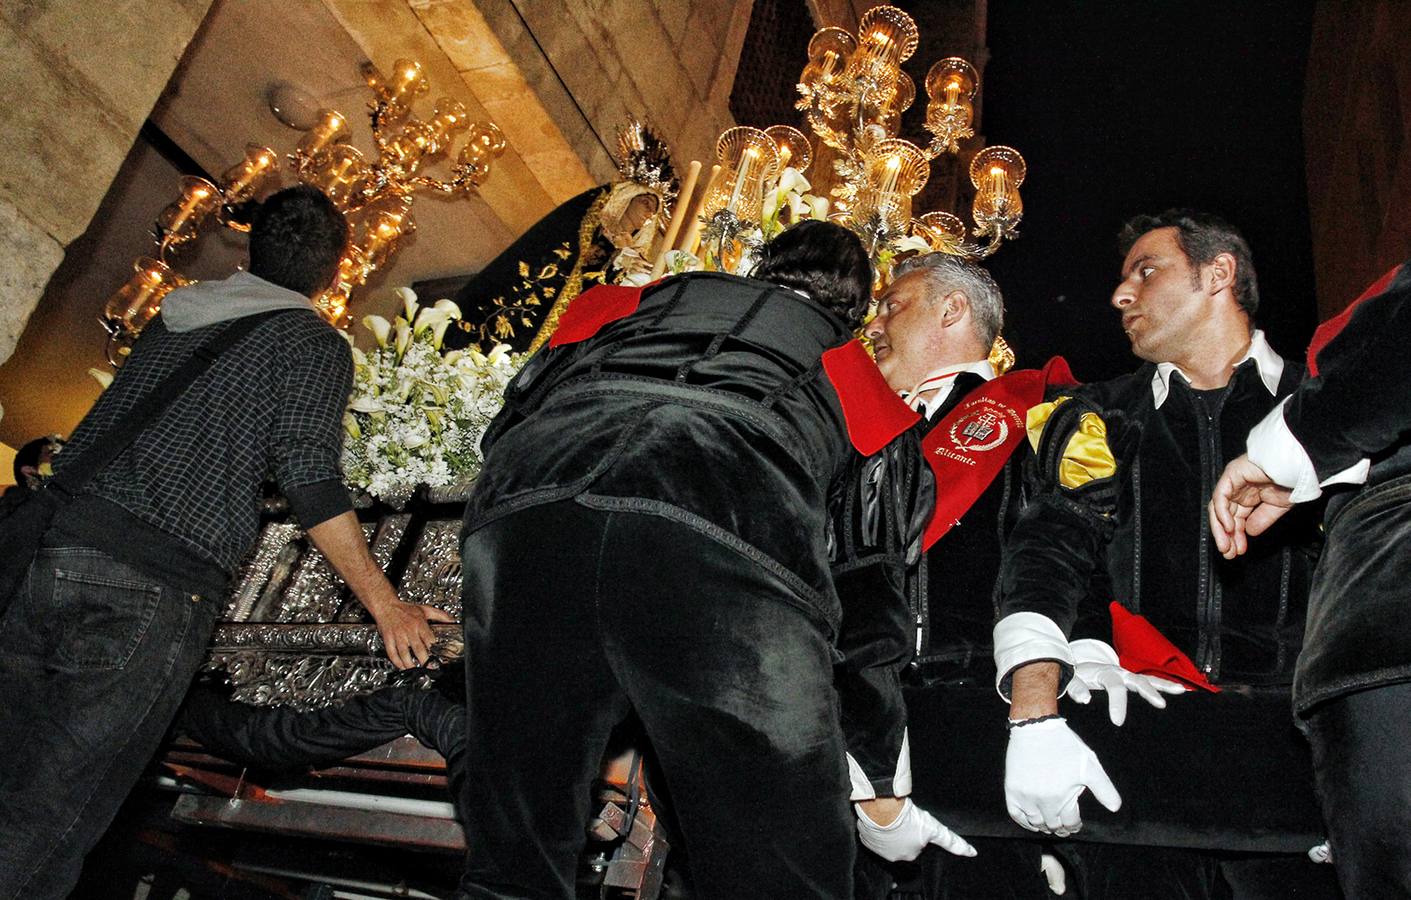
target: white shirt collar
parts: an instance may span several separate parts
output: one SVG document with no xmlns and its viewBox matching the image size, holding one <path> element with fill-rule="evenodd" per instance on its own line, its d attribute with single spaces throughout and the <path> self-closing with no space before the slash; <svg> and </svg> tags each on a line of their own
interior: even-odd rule
<svg viewBox="0 0 1411 900">
<path fill-rule="evenodd" d="M 1235 364 L 1235 368 L 1252 358 L 1262 382 L 1271 395 L 1276 395 L 1283 371 L 1284 361 L 1269 345 L 1262 330 L 1257 329 L 1252 332 L 1249 346 L 1245 353 Z M 1157 363 L 1151 384 L 1155 408 L 1161 408 L 1169 394 L 1169 382 L 1173 372 L 1180 372 L 1189 383 L 1189 378 L 1176 364 L 1169 362 Z"/>
<path fill-rule="evenodd" d="M 991 380 L 997 376 L 991 363 L 985 359 L 967 363 L 955 364 L 935 369 L 925 375 L 918 383 L 919 386 L 929 380 L 950 375 L 958 376 L 963 373 L 972 373 L 978 375 L 986 381 Z M 935 411 L 942 407 L 954 385 L 956 379 L 950 378 L 939 385 L 934 396 L 921 404 L 925 407 L 924 415 L 929 419 Z M 903 399 L 908 399 L 910 391 L 899 392 Z"/>
</svg>

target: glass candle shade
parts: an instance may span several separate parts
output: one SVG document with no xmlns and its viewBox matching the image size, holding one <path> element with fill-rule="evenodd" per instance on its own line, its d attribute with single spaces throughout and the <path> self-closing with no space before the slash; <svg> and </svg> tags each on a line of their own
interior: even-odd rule
<svg viewBox="0 0 1411 900">
<path fill-rule="evenodd" d="M 883 193 L 898 192 L 912 197 L 923 188 L 929 176 L 929 165 L 924 153 L 915 145 L 903 139 L 892 138 L 876 142 L 870 149 L 866 158 L 869 188 Z"/>
<path fill-rule="evenodd" d="M 765 129 L 765 133 L 774 141 L 778 158 L 778 165 L 780 172 L 787 167 L 791 167 L 802 174 L 812 162 L 812 147 L 806 136 L 796 128 L 784 125 L 777 125 Z"/>
<path fill-rule="evenodd" d="M 962 242 L 966 236 L 966 229 L 962 219 L 948 212 L 932 211 L 922 215 L 913 221 L 913 233 L 927 241 L 932 250 L 942 250 L 944 245 Z"/>
<path fill-rule="evenodd" d="M 815 32 L 808 45 L 808 60 L 799 81 L 811 89 L 831 85 L 846 68 L 850 58 L 857 48 L 857 42 L 851 34 L 842 28 L 828 27 Z"/>
<path fill-rule="evenodd" d="M 1022 217 L 1023 209 L 1018 189 L 1026 176 L 1026 165 L 1021 155 L 1014 148 L 998 145 L 988 147 L 976 154 L 970 165 L 970 179 L 976 190 L 973 206 L 973 212 L 977 227 L 977 234 L 989 234 L 993 228 L 1010 231 Z"/>
<path fill-rule="evenodd" d="M 761 214 L 763 186 L 765 181 L 777 178 L 779 170 L 776 144 L 763 130 L 747 126 L 737 126 L 722 133 L 716 145 L 716 157 L 722 168 L 717 184 L 727 187 L 729 191 L 724 208 L 733 211 L 742 221 L 757 222 Z"/>
<path fill-rule="evenodd" d="M 125 284 L 108 299 L 103 312 L 104 319 L 130 334 L 137 334 L 159 311 L 162 300 L 172 290 L 189 282 L 159 260 L 149 257 L 139 257 L 133 264 L 134 273 Z"/>
<path fill-rule="evenodd" d="M 936 61 L 928 71 L 925 81 L 925 85 L 928 97 L 933 101 L 953 105 L 963 100 L 973 102 L 978 86 L 978 76 L 972 65 L 961 57 L 949 57 Z"/>
<path fill-rule="evenodd" d="M 180 179 L 181 195 L 177 200 L 167 206 L 159 215 L 156 222 L 163 252 L 182 245 L 195 238 L 202 221 L 222 205 L 222 193 L 216 185 L 198 176 L 184 176 Z"/>
<path fill-rule="evenodd" d="M 415 223 L 410 214 L 413 199 L 408 195 L 393 195 L 379 198 L 361 209 L 352 218 L 352 244 L 359 252 L 366 271 L 370 272 L 381 266 L 391 254 L 400 240 L 415 232 Z"/>
<path fill-rule="evenodd" d="M 428 144 L 425 151 L 431 156 L 446 149 L 456 134 L 470 127 L 469 113 L 463 103 L 448 97 L 442 97 L 436 102 L 432 117 L 428 123 Z"/>
<path fill-rule="evenodd" d="M 404 58 L 394 61 L 392 73 L 386 78 L 386 99 L 393 105 L 408 107 L 414 98 L 429 91 L 429 82 L 423 72 L 421 64 L 414 60 Z"/>
<path fill-rule="evenodd" d="M 338 208 L 346 212 L 361 205 L 362 191 L 368 180 L 370 169 L 362 153 L 353 146 L 346 144 L 336 144 L 320 151 L 311 158 L 304 171 L 300 173 L 300 181 L 321 189 Z"/>
<path fill-rule="evenodd" d="M 506 139 L 498 126 L 491 122 L 478 122 L 470 126 L 467 140 L 458 157 L 458 165 L 467 168 L 470 172 L 470 184 L 479 185 L 488 174 L 494 159 L 502 155 L 506 147 Z"/>
<path fill-rule="evenodd" d="M 268 178 L 276 173 L 278 169 L 277 157 L 273 150 L 259 145 L 249 144 L 246 148 L 245 158 L 230 168 L 221 176 L 220 183 L 223 188 L 225 204 L 234 205 L 253 198 Z"/>
<path fill-rule="evenodd" d="M 321 109 L 318 113 L 318 118 L 314 126 L 307 131 L 297 144 L 296 155 L 304 159 L 311 157 L 328 146 L 348 140 L 350 133 L 346 119 L 341 113 L 331 109 Z"/>
</svg>

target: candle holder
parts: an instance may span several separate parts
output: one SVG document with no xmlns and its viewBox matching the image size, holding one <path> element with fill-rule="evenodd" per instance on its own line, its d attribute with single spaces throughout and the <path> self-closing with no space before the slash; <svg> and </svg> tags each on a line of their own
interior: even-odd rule
<svg viewBox="0 0 1411 900">
<path fill-rule="evenodd" d="M 506 149 L 505 135 L 491 122 L 472 123 L 465 105 L 449 96 L 438 99 L 428 120 L 415 117 L 411 104 L 431 88 L 419 62 L 398 59 L 387 76 L 369 61 L 359 68 L 373 95 L 368 112 L 377 154 L 372 159 L 347 142 L 351 131 L 345 116 L 333 109 L 320 109 L 288 158 L 289 170 L 299 182 L 319 188 L 349 219 L 352 236 L 334 283 L 314 304 L 333 323 L 346 321 L 346 309 L 353 292 L 390 259 L 416 230 L 411 214 L 414 193 L 424 191 L 467 197 L 489 176 L 495 159 Z M 194 240 L 213 212 L 222 225 L 238 231 L 248 231 L 254 199 L 280 177 L 279 156 L 269 148 L 250 143 L 243 158 L 214 182 L 191 175 L 182 179 L 180 197 L 163 210 L 152 228 L 157 245 L 156 258 L 141 257 L 135 264 L 135 275 L 109 299 L 101 319 L 109 333 L 109 359 L 115 367 L 170 290 L 188 282 L 167 266 L 167 257 Z M 468 138 L 450 168 L 450 178 L 430 177 L 424 171 L 449 154 L 462 131 Z"/>
<path fill-rule="evenodd" d="M 885 189 L 875 165 L 882 147 L 897 139 L 902 115 L 917 97 L 917 87 L 900 67 L 914 52 L 920 39 L 913 19 L 898 7 L 872 6 L 861 18 L 856 35 L 834 27 L 817 30 L 809 42 L 808 59 L 799 78 L 797 106 L 814 136 L 836 150 L 833 217 L 855 229 L 880 252 L 909 232 L 935 248 L 973 258 L 984 258 L 995 252 L 1002 240 L 1014 237 L 1023 206 L 1017 191 L 1022 181 L 1023 158 L 1012 148 L 1004 148 L 1002 166 L 1008 180 L 999 194 L 991 183 L 977 184 L 974 237 L 991 236 L 985 246 L 969 240 L 952 212 L 944 228 L 923 224 L 919 230 L 910 222 L 912 192 Z M 958 154 L 974 136 L 975 103 L 980 84 L 975 68 L 961 57 L 947 57 L 933 63 L 924 83 L 927 96 L 925 127 L 930 140 L 918 150 L 921 170 L 942 154 Z"/>
</svg>

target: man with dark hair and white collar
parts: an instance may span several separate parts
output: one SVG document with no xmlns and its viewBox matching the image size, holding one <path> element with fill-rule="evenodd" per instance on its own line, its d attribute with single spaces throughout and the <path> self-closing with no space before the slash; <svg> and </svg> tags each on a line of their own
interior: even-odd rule
<svg viewBox="0 0 1411 900">
<path fill-rule="evenodd" d="M 1289 721 L 1289 689 L 1302 638 L 1309 581 L 1319 542 L 1313 516 L 1286 517 L 1257 550 L 1237 561 L 1221 559 L 1206 525 L 1205 504 L 1225 464 L 1243 451 L 1245 434 L 1300 383 L 1303 367 L 1276 354 L 1252 323 L 1259 297 L 1248 245 L 1238 231 L 1218 217 L 1186 210 L 1133 218 L 1122 231 L 1122 277 L 1112 297 L 1134 353 L 1147 363 L 1131 375 L 1081 388 L 1075 395 L 1100 410 L 1098 416 L 1070 414 L 1061 403 L 1031 408 L 1028 422 L 1036 450 L 1029 502 L 1006 547 L 995 655 L 1001 695 L 1012 703 L 1004 789 L 1010 816 L 1028 830 L 1078 838 L 1065 844 L 1084 898 L 1337 896 L 1328 871 L 1299 854 L 1322 839 L 1307 749 Z M 1094 665 L 1128 687 L 1140 673 L 1147 689 L 1191 689 L 1162 712 L 1138 712 L 1119 733 L 1090 710 L 1070 710 L 1075 729 L 1058 714 L 1058 700 Z M 1098 490 L 1061 463 L 1099 435 L 1113 450 L 1116 478 Z M 1111 812 L 1082 820 L 1078 799 L 1086 788 Z"/>
</svg>

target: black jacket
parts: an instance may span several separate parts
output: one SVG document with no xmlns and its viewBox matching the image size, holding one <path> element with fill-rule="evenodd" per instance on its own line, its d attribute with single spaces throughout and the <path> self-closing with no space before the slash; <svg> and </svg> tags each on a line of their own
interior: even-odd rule
<svg viewBox="0 0 1411 900">
<path fill-rule="evenodd" d="M 1114 496 L 1078 503 L 1057 487 L 1057 473 L 1036 462 L 1033 470 L 1034 498 L 1016 527 L 1006 551 L 1002 612 L 1034 611 L 1048 616 L 1073 637 L 1112 640 L 1108 603 L 1113 600 L 1146 617 L 1216 683 L 1288 684 L 1301 642 L 1308 586 L 1319 543 L 1313 515 L 1290 515 L 1245 557 L 1227 562 L 1215 550 L 1206 519 L 1207 501 L 1226 462 L 1243 452 L 1248 431 L 1298 384 L 1304 369 L 1286 360 L 1275 395 L 1269 393 L 1252 358 L 1237 367 L 1225 389 L 1195 392 L 1179 373 L 1172 374 L 1167 399 L 1158 409 L 1151 390 L 1155 366 L 1148 363 L 1129 376 L 1078 388 L 1076 395 L 1102 411 L 1119 468 Z M 1044 430 L 1043 446 L 1061 446 L 1066 436 Z"/>
<path fill-rule="evenodd" d="M 1319 374 L 1295 390 L 1283 412 L 1285 423 L 1308 454 L 1321 481 L 1368 457 L 1372 462 L 1365 486 L 1330 489 L 1326 515 L 1327 549 L 1317 571 L 1309 607 L 1307 638 L 1295 678 L 1295 709 L 1305 715 L 1320 702 L 1363 688 L 1411 680 L 1411 631 L 1407 625 L 1411 529 L 1411 358 L 1405 348 L 1411 332 L 1411 266 L 1404 266 L 1388 287 L 1356 308 L 1342 331 L 1318 354 Z"/>
<path fill-rule="evenodd" d="M 645 291 L 635 312 L 605 325 L 588 339 L 543 350 L 525 366 L 507 388 L 505 408 L 486 432 L 486 463 L 466 508 L 464 534 L 529 505 L 574 498 L 595 507 L 647 512 L 680 521 L 768 569 L 793 587 L 793 603 L 838 645 L 846 737 L 879 794 L 890 794 L 905 720 L 895 673 L 908 660 L 904 601 L 898 591 L 912 513 L 886 499 L 888 525 L 879 532 L 838 534 L 829 517 L 842 515 L 847 468 L 861 472 L 862 462 L 850 442 L 838 394 L 821 366 L 822 353 L 852 339 L 845 323 L 797 293 L 765 282 L 713 273 L 696 273 L 670 279 Z M 914 503 L 915 470 L 901 475 L 906 454 L 892 454 L 897 503 Z M 834 581 L 835 567 L 850 603 L 846 613 Z"/>
<path fill-rule="evenodd" d="M 832 634 L 841 616 L 828 574 L 825 540 L 827 494 L 851 453 L 838 400 L 821 367 L 822 352 L 851 338 L 843 322 L 794 292 L 764 282 L 713 274 L 690 274 L 646 290 L 635 313 L 603 326 L 592 338 L 538 353 L 507 387 L 505 408 L 488 430 L 483 445 L 487 461 L 466 509 L 466 533 L 506 513 L 534 504 L 581 496 L 679 520 L 737 548 L 794 585 L 802 608 Z"/>
</svg>

